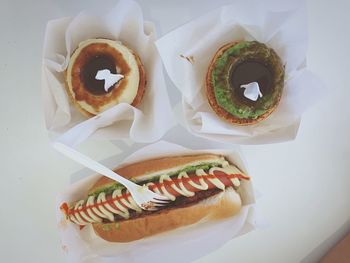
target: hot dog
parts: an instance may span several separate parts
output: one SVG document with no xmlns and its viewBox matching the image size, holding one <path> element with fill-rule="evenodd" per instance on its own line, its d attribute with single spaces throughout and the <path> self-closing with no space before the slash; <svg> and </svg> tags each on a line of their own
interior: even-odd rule
<svg viewBox="0 0 350 263">
<path fill-rule="evenodd" d="M 222 218 L 234 215 L 240 210 L 242 201 L 238 191 L 242 180 L 250 180 L 247 176 L 234 165 L 229 163 L 223 156 L 211 154 L 178 156 L 153 159 L 131 164 L 115 169 L 118 174 L 141 185 L 145 185 L 151 190 L 161 195 L 168 197 L 171 201 L 167 206 L 161 207 L 156 211 L 146 211 L 137 206 L 130 194 L 123 186 L 106 177 L 100 177 L 90 190 L 86 198 L 70 204 L 64 203 L 60 206 L 69 221 L 80 226 L 91 225 L 97 235 L 108 241 L 115 242 L 129 242 L 187 225 L 193 224 L 204 218 Z"/>
</svg>

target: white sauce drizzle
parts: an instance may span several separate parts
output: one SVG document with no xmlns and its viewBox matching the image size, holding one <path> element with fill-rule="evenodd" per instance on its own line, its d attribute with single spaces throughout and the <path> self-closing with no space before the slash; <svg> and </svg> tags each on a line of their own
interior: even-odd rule
<svg viewBox="0 0 350 263">
<path fill-rule="evenodd" d="M 179 184 L 179 185 L 182 190 L 184 194 L 184 196 L 191 197 L 189 196 L 194 196 L 195 194 L 195 192 L 190 191 L 186 189 L 183 183 L 183 180 L 181 180 L 183 177 L 187 178 L 190 178 L 186 172 L 182 172 L 178 175 L 178 179 L 180 179 Z M 191 180 L 189 179 L 189 183 Z"/>
<path fill-rule="evenodd" d="M 73 213 L 69 217 L 71 221 L 79 225 L 86 225 L 90 223 L 98 223 L 102 222 L 102 218 L 107 219 L 112 222 L 114 221 L 114 213 L 126 219 L 130 217 L 129 209 L 134 210 L 137 212 L 141 212 L 142 210 L 135 202 L 127 190 L 123 196 L 122 189 L 115 189 L 112 194 L 112 203 L 116 206 L 117 210 L 109 203 L 107 201 L 105 192 L 101 192 L 97 197 L 96 202 L 94 196 L 90 196 L 86 202 L 86 214 L 83 209 L 85 200 L 78 201 L 74 207 Z M 226 174 L 242 174 L 240 170 L 226 161 L 222 162 L 222 167 L 213 167 L 209 169 L 209 173 L 207 173 L 202 169 L 198 169 L 194 172 L 199 178 L 199 183 L 195 183 L 186 172 L 181 172 L 177 177 L 178 187 L 169 175 L 165 174 L 161 175 L 159 179 L 160 186 L 152 182 L 147 183 L 146 186 L 158 194 L 163 195 L 174 201 L 177 197 L 168 192 L 165 186 L 165 181 L 171 182 L 170 187 L 182 196 L 190 197 L 195 195 L 195 192 L 188 189 L 184 186 L 183 178 L 186 178 L 189 184 L 193 187 L 199 190 L 207 190 L 209 186 L 205 181 L 203 177 L 210 176 L 214 178 L 207 178 L 214 186 L 222 190 L 225 190 L 225 186 L 214 174 L 215 171 L 220 171 Z M 237 187 L 240 185 L 240 180 L 235 177 L 230 179 L 233 185 Z"/>
<path fill-rule="evenodd" d="M 102 192 L 98 195 L 97 202 L 98 206 L 100 211 L 112 222 L 114 221 L 114 217 L 113 213 L 112 213 L 106 209 L 104 205 L 100 203 L 105 202 L 106 202 L 105 193 L 106 192 Z"/>
<path fill-rule="evenodd" d="M 222 168 L 218 167 L 214 167 L 210 169 L 209 173 L 214 173 L 215 171 L 219 171 L 223 172 L 227 174 L 241 174 L 241 171 L 236 167 L 231 165 L 230 166 L 228 162 L 224 163 L 223 162 Z M 238 178 L 234 177 L 230 179 L 232 180 L 231 181 L 234 186 L 239 187 L 240 185 L 240 181 Z"/>
<path fill-rule="evenodd" d="M 86 209 L 90 217 L 94 220 L 96 221 L 94 222 L 102 222 L 102 219 L 94 214 L 91 209 L 92 208 L 88 208 Z M 89 206 L 94 205 L 94 196 L 90 196 L 87 201 L 86 206 Z"/>
<path fill-rule="evenodd" d="M 117 197 L 122 195 L 122 193 L 120 189 L 118 189 L 114 191 L 112 195 L 112 199 L 116 201 L 113 201 L 114 205 L 119 209 L 120 209 L 119 215 L 126 219 L 129 218 L 129 213 L 128 209 L 123 206 L 119 201 L 120 200 L 116 200 Z"/>
<path fill-rule="evenodd" d="M 71 216 L 72 221 L 74 222 L 78 222 L 79 225 L 85 225 L 89 224 L 85 222 L 81 217 L 79 213 L 80 212 L 78 212 L 73 215 L 75 216 Z M 84 202 L 84 200 L 80 200 L 82 201 L 77 202 L 74 208 L 76 210 L 80 209 L 82 206 Z"/>
</svg>

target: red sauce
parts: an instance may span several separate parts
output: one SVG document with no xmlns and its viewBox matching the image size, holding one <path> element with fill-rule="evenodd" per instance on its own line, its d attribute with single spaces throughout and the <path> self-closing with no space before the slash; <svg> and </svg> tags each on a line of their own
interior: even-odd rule
<svg viewBox="0 0 350 263">
<path fill-rule="evenodd" d="M 69 208 L 67 203 L 63 203 L 62 205 L 61 203 L 60 210 L 66 215 L 68 215 L 69 211 Z"/>
<path fill-rule="evenodd" d="M 210 174 L 206 176 L 198 176 L 194 174 L 190 174 L 188 179 L 184 177 L 180 179 L 176 178 L 171 178 L 171 181 L 165 181 L 162 183 L 158 182 L 153 185 L 149 186 L 150 191 L 156 188 L 161 192 L 161 187 L 164 186 L 168 192 L 176 197 L 182 195 L 172 188 L 173 183 L 174 184 L 179 187 L 179 183 L 182 182 L 185 188 L 189 191 L 194 192 L 198 192 L 202 190 L 196 188 L 191 185 L 188 181 L 192 181 L 196 184 L 200 184 L 200 179 L 203 178 L 205 183 L 208 185 L 208 189 L 212 189 L 216 187 L 210 180 L 216 178 L 220 180 L 226 187 L 232 185 L 231 179 L 236 178 L 240 179 L 249 180 L 250 178 L 241 174 L 227 174 L 221 171 L 214 171 L 214 174 Z M 106 201 L 102 202 L 96 202 L 92 205 L 84 206 L 78 209 L 73 208 L 69 210 L 67 204 L 65 203 L 61 205 L 61 209 L 65 209 L 65 213 L 68 215 L 76 213 L 76 212 L 85 211 L 89 208 L 93 208 L 94 207 L 98 209 L 98 206 L 107 204 L 111 205 L 115 210 L 121 210 L 115 206 L 113 202 L 119 200 L 124 199 L 128 201 L 128 197 L 132 195 L 129 193 L 123 193 L 123 194 L 114 198 L 110 195 L 106 197 Z M 127 208 L 121 201 L 120 204 Z M 97 217 L 99 216 L 91 210 Z"/>
</svg>

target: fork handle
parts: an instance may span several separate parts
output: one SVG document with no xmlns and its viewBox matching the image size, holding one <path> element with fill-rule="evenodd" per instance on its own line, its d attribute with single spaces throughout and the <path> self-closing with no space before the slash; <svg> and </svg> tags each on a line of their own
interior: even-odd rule
<svg viewBox="0 0 350 263">
<path fill-rule="evenodd" d="M 132 183 L 128 180 L 114 172 L 110 169 L 97 162 L 85 155 L 62 143 L 58 142 L 53 142 L 52 146 L 58 151 L 70 158 L 90 169 L 94 171 L 110 178 L 122 184 L 127 188 L 130 188 Z"/>
</svg>

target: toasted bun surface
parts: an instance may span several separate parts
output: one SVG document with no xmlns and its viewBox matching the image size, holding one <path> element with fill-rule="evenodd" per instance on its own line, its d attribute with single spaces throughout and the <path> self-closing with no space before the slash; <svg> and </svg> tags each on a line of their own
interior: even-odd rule
<svg viewBox="0 0 350 263">
<path fill-rule="evenodd" d="M 149 175 L 156 173 L 161 173 L 164 171 L 173 169 L 184 166 L 189 165 L 200 162 L 213 162 L 217 161 L 219 162 L 222 158 L 222 156 L 211 154 L 204 154 L 202 155 L 176 156 L 169 157 L 165 157 L 143 161 L 123 166 L 113 170 L 118 174 L 128 179 L 133 178 L 137 178 Z M 90 190 L 91 193 L 98 188 L 107 184 L 114 182 L 111 178 L 103 177 L 97 181 Z"/>
<path fill-rule="evenodd" d="M 215 54 L 209 65 L 206 77 L 206 92 L 208 101 L 211 107 L 218 116 L 224 120 L 233 124 L 243 126 L 255 124 L 265 119 L 275 110 L 279 103 L 277 103 L 272 107 L 267 110 L 264 114 L 254 119 L 250 118 L 239 118 L 235 116 L 228 112 L 219 105 L 216 100 L 214 91 L 214 87 L 211 76 L 216 62 L 219 57 L 228 49 L 240 43 L 240 40 L 235 42 L 229 43 L 219 48 Z M 280 100 L 280 96 L 278 100 Z"/>
<path fill-rule="evenodd" d="M 241 200 L 239 194 L 231 188 L 227 188 L 226 190 L 193 205 L 181 208 L 177 208 L 161 211 L 160 213 L 152 214 L 143 217 L 119 222 L 120 223 L 97 224 L 93 224 L 93 228 L 96 234 L 105 240 L 112 242 L 129 242 L 175 229 L 181 227 L 193 224 L 203 219 L 219 219 L 231 216 L 239 212 L 241 205 Z"/>
<path fill-rule="evenodd" d="M 157 213 L 133 219 L 125 220 L 119 222 L 107 223 L 102 224 L 98 223 L 92 225 L 94 230 L 97 235 L 106 240 L 112 242 L 129 242 L 184 226 L 193 224 L 204 218 L 213 219 L 219 219 L 234 215 L 241 209 L 241 197 L 231 186 L 224 191 L 194 204 L 179 208 L 174 208 L 163 210 Z M 222 160 L 222 156 L 211 154 L 198 155 L 167 157 L 143 161 L 115 169 L 117 173 L 126 178 L 135 178 L 144 176 L 144 174 L 155 173 L 188 165 L 198 162 L 213 162 Z M 100 177 L 89 191 L 91 193 L 97 189 L 114 182 L 114 181 L 106 177 Z"/>
</svg>

